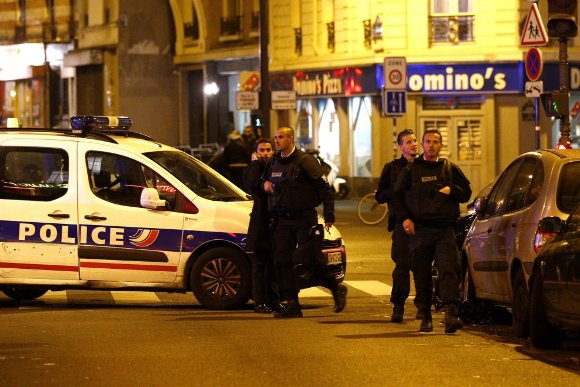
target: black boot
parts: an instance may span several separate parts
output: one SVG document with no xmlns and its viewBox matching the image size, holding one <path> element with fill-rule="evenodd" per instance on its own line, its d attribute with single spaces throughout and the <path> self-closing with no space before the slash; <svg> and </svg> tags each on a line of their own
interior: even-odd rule
<svg viewBox="0 0 580 387">
<path fill-rule="evenodd" d="M 450 304 L 445 306 L 445 333 L 453 333 L 458 330 L 463 328 L 463 323 L 459 317 L 456 305 Z"/>
<path fill-rule="evenodd" d="M 426 310 L 424 311 L 423 312 L 423 317 L 421 321 L 420 328 L 420 332 L 431 332 L 433 331 L 433 327 L 431 311 L 430 310 Z"/>
<path fill-rule="evenodd" d="M 397 323 L 401 323 L 403 321 L 404 313 L 404 304 L 402 305 L 397 304 L 393 306 L 393 311 L 391 317 L 391 322 Z"/>
<path fill-rule="evenodd" d="M 336 287 L 336 289 L 332 291 L 333 296 L 335 304 L 334 309 L 335 313 L 340 313 L 345 308 L 346 304 L 347 288 L 345 285 L 339 284 Z"/>
<path fill-rule="evenodd" d="M 280 310 L 274 311 L 273 316 L 276 318 L 299 318 L 304 317 L 297 296 L 293 297 L 289 297 L 286 304 Z"/>
</svg>

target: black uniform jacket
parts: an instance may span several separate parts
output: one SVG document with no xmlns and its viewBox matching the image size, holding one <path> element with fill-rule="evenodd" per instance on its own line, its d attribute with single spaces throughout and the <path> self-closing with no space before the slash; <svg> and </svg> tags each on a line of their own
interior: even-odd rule
<svg viewBox="0 0 580 387">
<path fill-rule="evenodd" d="M 252 162 L 244 171 L 243 178 L 244 187 L 247 193 L 251 194 L 254 201 L 251 214 L 246 242 L 246 251 L 254 251 L 261 246 L 265 249 L 270 247 L 272 242 L 272 237 L 270 227 L 270 214 L 268 210 L 268 194 L 263 190 L 262 186 L 265 173 L 269 166 L 269 163 L 264 163 L 258 160 Z"/>
<path fill-rule="evenodd" d="M 442 227 L 454 225 L 459 217 L 459 203 L 467 202 L 470 198 L 472 193 L 469 181 L 458 166 L 442 158 L 437 161 L 425 161 L 422 155 L 412 163 L 407 165 L 401 172 L 396 183 L 394 204 L 400 221 L 410 219 L 416 223 L 428 227 Z M 449 195 L 439 192 L 444 186 L 449 186 L 451 190 Z"/>
<path fill-rule="evenodd" d="M 387 203 L 389 208 L 389 216 L 387 226 L 388 230 L 392 231 L 397 220 L 396 213 L 396 208 L 394 205 L 393 200 L 395 196 L 395 187 L 397 179 L 401 171 L 407 166 L 408 162 L 405 157 L 401 156 L 401 157 L 385 164 L 380 177 L 377 190 L 375 193 L 375 199 L 379 204 Z"/>
</svg>

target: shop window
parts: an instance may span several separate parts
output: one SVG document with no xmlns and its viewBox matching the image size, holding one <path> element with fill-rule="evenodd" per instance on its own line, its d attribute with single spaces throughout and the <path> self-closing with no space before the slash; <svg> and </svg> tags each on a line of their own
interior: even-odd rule
<svg viewBox="0 0 580 387">
<path fill-rule="evenodd" d="M 312 142 L 312 106 L 310 100 L 299 100 L 297 104 L 298 110 L 296 129 L 295 137 L 298 144 L 302 146 L 308 147 Z"/>
<path fill-rule="evenodd" d="M 322 157 L 324 157 L 328 159 L 340 168 L 340 128 L 333 99 L 326 99 L 324 100 L 320 100 L 320 105 L 319 109 L 320 115 L 320 126 L 318 130 L 318 148 Z"/>
<path fill-rule="evenodd" d="M 474 160 L 481 160 L 482 156 L 481 135 L 481 120 L 464 119 L 466 120 L 457 120 L 457 147 L 458 159 L 459 161 Z"/>
<path fill-rule="evenodd" d="M 446 43 L 457 44 L 461 42 L 474 42 L 474 21 L 475 17 L 474 10 L 474 0 L 431 0 L 431 9 L 429 18 L 430 32 L 430 43 L 435 44 Z"/>
<path fill-rule="evenodd" d="M 353 130 L 354 158 L 354 176 L 361 177 L 368 177 L 372 176 L 372 168 L 371 164 L 372 146 L 371 101 L 371 97 L 355 97 L 350 99 L 351 126 Z"/>
</svg>

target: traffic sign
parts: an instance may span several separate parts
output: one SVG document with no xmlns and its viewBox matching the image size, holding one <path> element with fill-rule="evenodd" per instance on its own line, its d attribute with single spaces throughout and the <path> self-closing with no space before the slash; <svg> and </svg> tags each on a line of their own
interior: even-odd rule
<svg viewBox="0 0 580 387">
<path fill-rule="evenodd" d="M 548 42 L 548 36 L 546 32 L 536 3 L 532 3 L 528 14 L 526 20 L 524 28 L 522 32 L 521 39 L 521 46 L 545 46 Z"/>
<path fill-rule="evenodd" d="M 525 93 L 526 97 L 531 98 L 539 98 L 540 96 L 543 92 L 543 82 L 541 81 L 529 81 L 525 83 Z"/>
<path fill-rule="evenodd" d="M 406 91 L 399 91 L 383 90 L 383 110 L 387 116 L 398 116 L 402 115 L 406 113 L 406 103 L 407 95 Z"/>
<path fill-rule="evenodd" d="M 530 48 L 526 56 L 525 63 L 524 61 L 526 74 L 530 81 L 537 81 L 542 73 L 543 67 L 542 52 L 537 48 Z"/>
<path fill-rule="evenodd" d="M 406 90 L 407 67 L 406 58 L 404 57 L 385 57 L 384 62 L 384 88 L 390 90 Z"/>
</svg>

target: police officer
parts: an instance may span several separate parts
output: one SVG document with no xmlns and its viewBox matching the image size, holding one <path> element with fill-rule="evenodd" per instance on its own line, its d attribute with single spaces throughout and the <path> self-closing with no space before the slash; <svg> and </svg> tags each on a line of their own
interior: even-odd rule
<svg viewBox="0 0 580 387">
<path fill-rule="evenodd" d="M 269 194 L 269 207 L 276 219 L 273 253 L 275 262 L 278 286 L 281 298 L 287 300 L 284 308 L 273 313 L 276 318 L 294 318 L 303 316 L 298 297 L 299 292 L 295 280 L 295 266 L 313 261 L 315 253 L 312 231 L 318 223 L 316 208 L 322 201 L 325 225 L 327 229 L 335 222 L 334 209 L 334 195 L 323 174 L 322 168 L 314 156 L 307 154 L 296 148 L 294 141 L 294 130 L 289 127 L 281 127 L 276 131 L 274 140 L 277 151 L 273 158 L 270 170 L 263 186 L 265 192 Z M 322 281 L 323 285 L 332 291 L 335 303 L 334 310 L 337 314 L 345 308 L 347 290 L 346 286 L 339 284 L 324 264 L 314 264 L 315 275 Z"/>
<path fill-rule="evenodd" d="M 429 332 L 433 330 L 431 307 L 433 287 L 431 273 L 432 258 L 435 257 L 439 275 L 439 286 L 440 296 L 445 307 L 445 333 L 453 333 L 464 326 L 458 315 L 460 262 L 460 258 L 455 239 L 454 227 L 459 215 L 459 204 L 468 201 L 472 193 L 469 181 L 458 167 L 449 161 L 439 157 L 442 144 L 442 135 L 437 129 L 425 130 L 422 139 L 422 146 L 424 153 L 402 171 L 397 181 L 395 203 L 399 206 L 397 215 L 403 222 L 403 228 L 410 237 L 410 248 L 412 252 L 412 265 L 416 289 L 415 305 L 424 313 L 420 326 L 420 332 Z"/>
<path fill-rule="evenodd" d="M 253 203 L 246 242 L 246 248 L 252 261 L 252 284 L 253 298 L 255 305 L 253 310 L 257 313 L 272 313 L 273 309 L 280 309 L 279 298 L 274 287 L 274 266 L 271 254 L 272 244 L 271 216 L 268 210 L 268 196 L 262 189 L 263 178 L 273 154 L 272 141 L 268 139 L 262 138 L 256 141 L 250 164 L 243 173 L 243 181 L 247 192 L 252 195 Z"/>
<path fill-rule="evenodd" d="M 392 273 L 393 287 L 390 300 L 393 305 L 393 311 L 391 317 L 392 322 L 399 323 L 403 321 L 405 302 L 409 295 L 410 291 L 410 283 L 411 255 L 409 249 L 409 238 L 403 229 L 402 220 L 397 221 L 396 213 L 397 209 L 393 204 L 393 199 L 395 195 L 395 185 L 400 172 L 417 157 L 418 151 L 418 146 L 415 134 L 412 129 L 403 129 L 397 136 L 397 143 L 402 156 L 384 165 L 375 194 L 375 198 L 378 203 L 388 203 L 389 211 L 389 215 L 387 227 L 388 231 L 392 231 L 392 240 L 391 257 L 395 264 L 395 267 Z M 419 314 L 417 318 L 421 319 L 423 317 Z"/>
</svg>

